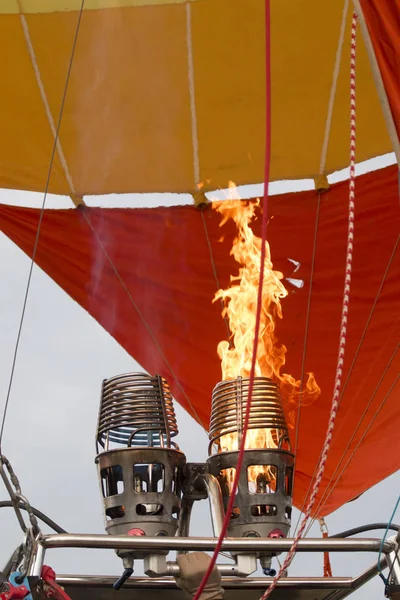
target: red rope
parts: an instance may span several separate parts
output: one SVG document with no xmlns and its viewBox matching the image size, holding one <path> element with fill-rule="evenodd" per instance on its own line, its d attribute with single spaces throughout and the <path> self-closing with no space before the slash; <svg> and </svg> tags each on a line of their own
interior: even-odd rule
<svg viewBox="0 0 400 600">
<path fill-rule="evenodd" d="M 271 595 L 284 571 L 289 567 L 295 555 L 299 541 L 303 534 L 312 511 L 326 465 L 339 405 L 339 394 L 341 386 L 347 333 L 347 326 L 353 254 L 355 198 L 355 159 L 356 137 L 356 43 L 357 17 L 355 12 L 353 12 L 351 32 L 350 90 L 350 165 L 348 230 L 345 277 L 338 358 L 336 372 L 333 396 L 327 431 L 315 481 L 312 490 L 299 531 L 293 542 L 292 546 L 281 568 L 269 587 L 263 595 L 260 600 L 265 600 Z"/>
<path fill-rule="evenodd" d="M 264 268 L 266 253 L 266 242 L 268 211 L 268 198 L 270 171 L 271 143 L 271 72 L 270 49 L 270 0 L 265 0 L 265 25 L 266 57 L 266 144 L 265 159 L 264 192 L 262 211 L 260 273 L 257 301 L 254 342 L 251 366 L 248 397 L 243 428 L 243 433 L 240 446 L 233 485 L 220 535 L 209 566 L 193 599 L 198 600 L 210 576 L 215 564 L 228 528 L 232 512 L 243 462 L 246 437 L 250 416 L 252 392 L 254 381 L 262 308 L 262 296 L 264 277 Z"/>
<path fill-rule="evenodd" d="M 324 552 L 324 560 L 323 575 L 325 578 L 334 576 L 332 574 L 332 570 L 331 565 L 329 552 Z M 323 538 L 327 538 L 329 533 L 325 532 L 322 534 Z"/>
</svg>

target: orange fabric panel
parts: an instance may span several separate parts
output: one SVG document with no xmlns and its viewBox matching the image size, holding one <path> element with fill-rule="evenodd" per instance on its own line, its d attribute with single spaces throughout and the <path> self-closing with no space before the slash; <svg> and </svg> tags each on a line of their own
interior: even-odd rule
<svg viewBox="0 0 400 600">
<path fill-rule="evenodd" d="M 216 344 L 227 336 L 218 303 L 212 304 L 216 286 L 201 213 L 191 206 L 180 207 L 147 209 L 112 209 L 86 208 L 45 211 L 37 257 L 37 264 L 78 302 L 150 373 L 160 373 L 170 381 L 176 399 L 207 428 L 212 388 L 221 378 Z M 354 266 L 344 373 L 344 386 L 333 443 L 319 497 L 323 494 L 332 476 L 336 485 L 321 513 L 325 515 L 358 495 L 399 468 L 399 453 L 387 452 L 388 440 L 397 439 L 400 422 L 400 385 L 388 393 L 400 369 L 400 356 L 396 351 L 400 337 L 400 259 L 397 167 L 390 168 L 357 178 Z M 305 369 L 314 372 L 322 389 L 322 397 L 313 405 L 301 409 L 294 503 L 301 508 L 318 459 L 326 430 L 336 367 L 344 276 L 347 225 L 348 183 L 344 181 L 322 194 Z M 290 294 L 283 302 L 284 319 L 277 326 L 278 339 L 288 347 L 286 371 L 299 378 L 301 372 L 317 201 L 315 191 L 271 197 L 269 209 L 271 216 L 268 232 L 274 266 L 288 276 L 305 280 L 304 288 L 298 290 L 286 282 Z M 221 286 L 226 287 L 238 268 L 229 253 L 235 231 L 231 223 L 219 228 L 219 216 L 210 208 L 203 213 Z M 0 229 L 29 255 L 32 251 L 38 220 L 38 210 L 0 206 Z M 84 218 L 85 213 L 130 292 L 134 306 L 115 275 Z M 295 276 L 289 258 L 302 263 Z"/>
<path fill-rule="evenodd" d="M 395 123 L 397 133 L 400 139 L 400 0 L 360 0 L 360 2 L 371 39 Z"/>
</svg>

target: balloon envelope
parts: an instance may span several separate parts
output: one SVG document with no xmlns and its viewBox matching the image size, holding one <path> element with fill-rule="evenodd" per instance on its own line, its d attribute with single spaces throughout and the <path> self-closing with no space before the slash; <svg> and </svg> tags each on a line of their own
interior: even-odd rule
<svg viewBox="0 0 400 600">
<path fill-rule="evenodd" d="M 218 286 L 227 287 L 238 266 L 229 254 L 235 232 L 233 225 L 228 223 L 221 229 L 219 216 L 212 208 L 201 212 L 192 205 L 146 209 L 106 209 L 81 207 L 77 209 L 45 211 L 36 258 L 37 264 L 83 307 L 150 373 L 161 373 L 170 382 L 176 399 L 207 429 L 212 388 L 222 378 L 216 344 L 228 338 L 219 303 L 211 303 Z M 400 465 L 398 452 L 390 452 L 390 440 L 397 439 L 400 424 L 398 375 L 400 368 L 399 342 L 400 332 L 400 272 L 398 190 L 397 168 L 390 168 L 358 177 L 353 272 L 341 403 L 328 462 L 317 503 L 328 487 L 326 502 L 317 513 L 325 515 L 358 495 L 396 470 Z M 322 390 L 321 396 L 313 405 L 302 407 L 299 414 L 299 434 L 296 452 L 295 504 L 301 508 L 322 447 L 332 398 L 339 339 L 344 277 L 348 204 L 348 182 L 342 182 L 320 197 L 313 191 L 270 197 L 268 236 L 275 268 L 283 272 L 289 295 L 283 302 L 283 318 L 276 327 L 279 341 L 288 347 L 285 370 L 300 379 L 305 345 L 305 371 L 313 371 Z M 0 206 L 0 229 L 28 254 L 32 253 L 39 216 L 39 210 Z M 317 226 L 316 251 L 308 327 L 307 320 L 315 230 Z M 300 289 L 289 282 L 292 277 L 305 283 Z M 301 264 L 295 274 L 292 260 Z M 254 225 L 255 233 L 260 233 L 257 220 Z M 319 219 L 316 223 L 318 201 L 320 205 Z M 290 437 L 295 446 L 295 429 Z"/>
<path fill-rule="evenodd" d="M 1 83 L 0 187 L 68 194 L 78 206 L 84 195 L 136 192 L 197 192 L 200 182 L 203 190 L 263 181 L 265 154 L 265 0 L 86 0 L 81 13 L 82 0 L 2 0 L 0 10 Z M 237 268 L 229 254 L 235 230 L 230 223 L 220 230 L 218 215 L 210 209 L 200 212 L 192 206 L 150 209 L 80 208 L 45 211 L 35 261 L 74 299 L 95 317 L 147 371 L 164 375 L 171 383 L 176 399 L 207 429 L 212 388 L 221 378 L 216 345 L 228 336 L 218 305 L 211 302 L 218 287 L 226 287 Z M 358 177 L 353 277 L 342 394 L 336 430 L 315 513 L 326 515 L 396 470 L 399 465 L 398 453 L 388 451 L 399 430 L 399 307 L 400 290 L 398 184 L 395 167 Z M 342 182 L 321 195 L 314 191 L 271 197 L 268 233 L 274 267 L 284 273 L 289 294 L 283 305 L 284 317 L 278 325 L 278 339 L 288 347 L 286 370 L 298 379 L 303 369 L 314 372 L 323 394 L 312 406 L 301 407 L 296 452 L 295 505 L 302 507 L 323 444 L 333 389 L 338 348 L 346 247 L 348 186 Z M 331 0 L 291 0 L 271 2 L 271 64 L 272 138 L 271 175 L 272 180 L 317 177 L 345 167 L 349 160 L 350 54 L 351 2 L 343 21 L 343 3 Z M 357 32 L 357 161 L 361 161 L 392 150 L 363 37 Z M 399 127 L 397 21 L 391 17 L 394 4 L 386 0 L 361 1 L 394 122 L 391 134 Z M 39 219 L 38 210 L 0 205 L 0 229 L 31 256 Z M 294 261 L 301 265 L 294 275 Z"/>
</svg>

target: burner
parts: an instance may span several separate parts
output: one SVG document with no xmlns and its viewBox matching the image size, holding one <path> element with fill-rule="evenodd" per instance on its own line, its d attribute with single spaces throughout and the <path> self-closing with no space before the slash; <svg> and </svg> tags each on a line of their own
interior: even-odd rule
<svg viewBox="0 0 400 600">
<path fill-rule="evenodd" d="M 103 382 L 96 440 L 98 454 L 96 458 L 104 505 L 107 532 L 111 534 L 121 534 L 159 536 L 175 536 L 181 506 L 182 472 L 187 459 L 172 440 L 178 432 L 172 397 L 168 384 L 162 377 L 134 373 L 114 377 Z"/>
<path fill-rule="evenodd" d="M 255 377 L 253 387 L 249 423 L 246 438 L 243 464 L 228 532 L 228 536 L 243 537 L 286 537 L 289 531 L 291 519 L 293 470 L 294 457 L 290 450 L 290 442 L 278 386 L 267 377 Z M 208 466 L 210 472 L 218 478 L 226 509 L 232 489 L 240 446 L 243 435 L 243 427 L 249 392 L 249 378 L 238 377 L 234 380 L 220 382 L 213 391 L 209 438 L 210 440 Z"/>
</svg>

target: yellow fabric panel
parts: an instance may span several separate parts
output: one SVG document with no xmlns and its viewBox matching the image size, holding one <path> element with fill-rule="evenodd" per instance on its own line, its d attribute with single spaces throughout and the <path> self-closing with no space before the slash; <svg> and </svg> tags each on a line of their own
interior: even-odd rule
<svg viewBox="0 0 400 600">
<path fill-rule="evenodd" d="M 199 136 L 201 181 L 213 180 L 209 187 L 226 186 L 229 179 L 245 184 L 263 180 L 265 137 L 265 77 L 264 0 L 253 0 L 249 3 L 226 0 L 216 0 L 192 5 L 194 28 L 196 98 Z M 319 171 L 322 148 L 343 6 L 340 2 L 324 2 L 323 24 L 321 10 L 311 1 L 280 0 L 271 4 L 272 40 L 271 45 L 272 67 L 272 140 L 271 175 L 274 180 L 314 177 Z M 357 61 L 357 126 L 358 132 L 357 157 L 359 161 L 390 151 L 391 147 L 362 38 L 359 34 Z M 349 118 L 350 96 L 349 86 L 350 16 L 349 12 L 326 166 L 328 173 L 346 166 L 349 161 Z"/>
<path fill-rule="evenodd" d="M 264 0 L 198 0 L 189 4 L 175 3 L 84 11 L 59 138 L 77 194 L 87 195 L 116 192 L 195 191 L 195 184 L 187 42 L 192 43 L 200 179 L 207 189 L 226 186 L 229 179 L 239 184 L 262 182 L 264 175 L 265 130 L 265 67 Z M 335 0 L 326 0 L 322 8 L 318 0 L 281 0 L 272 2 L 272 147 L 271 176 L 273 180 L 312 177 L 318 174 L 343 4 Z M 44 189 L 53 141 L 18 14 L 0 15 L 1 78 L 3 93 L 0 98 L 1 135 L 0 140 L 0 187 L 39 190 Z M 54 121 L 57 122 L 78 15 L 77 10 L 25 15 L 42 81 Z M 361 36 L 357 38 L 357 161 L 392 150 Z M 347 26 L 326 165 L 326 173 L 345 167 L 349 160 L 349 30 Z M 52 192 L 69 194 L 70 190 L 57 156 L 49 188 Z M 80 4 L 80 0 L 53 1 L 53 6 Z M 192 29 L 187 31 L 187 9 L 190 5 Z M 45 0 L 32 0 L 31 6 L 45 5 Z"/>
<path fill-rule="evenodd" d="M 262 181 L 265 143 L 265 99 L 264 0 L 253 0 L 249 3 L 229 0 L 213 0 L 192 5 L 192 36 L 194 52 L 194 72 L 198 136 L 199 140 L 200 178 L 207 188 L 227 187 L 229 180 L 239 183 Z"/>
<path fill-rule="evenodd" d="M 40 191 L 45 189 L 49 163 L 54 141 L 43 107 L 22 30 L 19 17 L 9 16 L 0 18 L 0 42 L 1 46 L 0 75 L 1 88 L 0 103 L 0 121 L 1 125 L 0 146 L 0 187 Z M 55 157 L 52 173 L 51 188 L 58 193 L 68 193 L 68 189 L 58 157 Z"/>
<path fill-rule="evenodd" d="M 83 0 L 1 0 L 0 5 L 0 14 L 18 14 L 22 11 L 25 14 L 48 13 L 79 10 Z M 200 0 L 85 0 L 84 5 L 84 10 L 92 10 L 110 8 L 134 7 L 141 6 L 175 4 L 182 4 L 186 2 L 194 2 Z"/>
<path fill-rule="evenodd" d="M 177 5 L 164 6 L 161 13 L 156 6 L 136 11 L 128 9 L 88 12 L 82 16 L 81 28 L 60 131 L 60 138 L 77 194 L 100 194 L 105 192 L 181 190 L 192 189 L 194 184 L 190 119 L 190 106 L 187 82 L 187 67 L 184 7 Z M 76 24 L 77 12 L 42 15 L 29 15 L 27 19 L 38 65 L 54 119 L 57 120 Z M 164 28 L 167 21 L 171 29 Z M 42 135 L 38 127 L 37 136 Z"/>
</svg>

